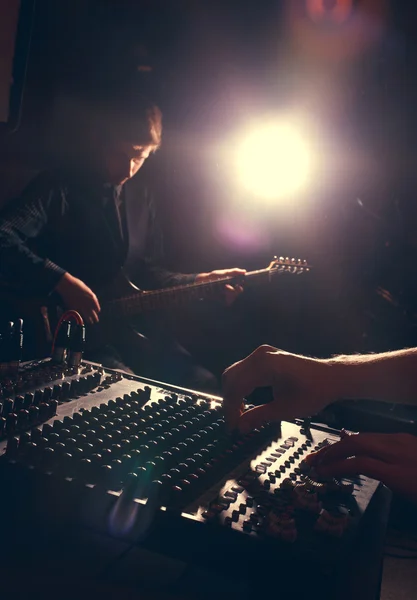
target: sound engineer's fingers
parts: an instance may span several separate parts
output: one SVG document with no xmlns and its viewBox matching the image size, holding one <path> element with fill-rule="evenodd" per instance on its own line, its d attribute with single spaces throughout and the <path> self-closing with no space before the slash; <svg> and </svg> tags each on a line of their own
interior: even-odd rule
<svg viewBox="0 0 417 600">
<path fill-rule="evenodd" d="M 272 385 L 272 375 L 269 369 L 268 355 L 276 351 L 274 347 L 265 345 L 258 348 L 251 354 L 242 360 L 230 366 L 223 374 L 222 380 L 223 394 L 223 406 L 227 426 L 231 431 L 237 427 L 239 417 L 241 413 L 243 400 L 248 395 L 258 387 Z"/>
<path fill-rule="evenodd" d="M 317 467 L 317 474 L 321 477 L 332 477 L 336 478 L 353 477 L 360 475 L 364 475 L 384 482 L 390 479 L 392 472 L 392 466 L 380 460 L 367 456 L 353 456 L 349 458 L 333 462 L 324 466 Z"/>
</svg>

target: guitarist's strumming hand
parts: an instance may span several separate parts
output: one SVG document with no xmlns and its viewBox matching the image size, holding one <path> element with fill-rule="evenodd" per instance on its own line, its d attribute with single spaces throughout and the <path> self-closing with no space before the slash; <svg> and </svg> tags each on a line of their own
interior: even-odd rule
<svg viewBox="0 0 417 600">
<path fill-rule="evenodd" d="M 100 305 L 96 295 L 84 282 L 79 279 L 74 277 L 68 273 L 65 273 L 55 288 L 61 297 L 64 303 L 66 308 L 78 311 L 86 322 L 90 324 L 98 323 L 99 319 Z"/>
<path fill-rule="evenodd" d="M 246 272 L 246 270 L 238 268 L 231 269 L 217 270 L 207 273 L 202 273 L 198 274 L 196 278 L 196 282 L 208 282 L 226 278 L 232 278 L 244 275 Z M 234 286 L 227 284 L 225 287 L 225 302 L 227 306 L 230 306 L 236 299 L 239 294 L 243 292 L 243 287 L 239 285 Z"/>
</svg>

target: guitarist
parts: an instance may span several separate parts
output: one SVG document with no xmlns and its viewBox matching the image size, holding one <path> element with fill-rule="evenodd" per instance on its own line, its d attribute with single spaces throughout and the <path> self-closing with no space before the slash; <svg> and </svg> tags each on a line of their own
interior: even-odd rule
<svg viewBox="0 0 417 600">
<path fill-rule="evenodd" d="M 160 147 L 162 132 L 162 117 L 159 108 L 144 97 L 119 92 L 110 99 L 95 104 L 90 133 L 81 160 L 67 164 L 66 168 L 42 174 L 29 184 L 18 199 L 9 204 L 0 214 L 0 283 L 8 288 L 33 297 L 51 298 L 56 296 L 64 307 L 80 312 L 88 325 L 96 325 L 100 320 L 100 289 L 111 283 L 128 260 L 129 248 L 143 247 L 149 214 L 141 224 L 136 221 L 137 198 L 129 198 L 123 185 L 136 175 L 148 157 Z M 187 352 L 171 339 L 163 339 L 156 346 L 135 330 L 133 324 L 111 339 L 107 339 L 99 354 L 85 355 L 110 367 L 133 371 L 139 374 L 190 387 L 210 388 L 214 386 L 214 376 L 195 364 Z M 195 274 L 172 273 L 142 258 L 133 256 L 135 283 L 143 289 L 155 289 L 195 282 L 216 280 L 223 277 L 245 274 L 242 268 Z M 241 287 L 226 286 L 226 300 L 229 304 L 242 291 Z"/>
</svg>

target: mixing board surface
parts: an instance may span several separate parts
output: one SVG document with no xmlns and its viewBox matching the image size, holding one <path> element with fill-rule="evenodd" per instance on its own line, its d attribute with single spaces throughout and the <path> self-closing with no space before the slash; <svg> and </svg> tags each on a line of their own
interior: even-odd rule
<svg viewBox="0 0 417 600">
<path fill-rule="evenodd" d="M 378 487 L 378 482 L 365 477 L 339 481 L 320 481 L 303 460 L 312 451 L 339 439 L 338 432 L 323 428 L 304 429 L 300 424 L 283 422 L 279 426 L 268 424 L 244 436 L 233 437 L 225 431 L 220 399 L 104 369 L 91 363 L 84 363 L 77 369 L 64 370 L 48 361 L 26 364 L 17 382 L 3 382 L 1 401 L 0 473 L 8 489 L 18 488 L 20 500 L 10 502 L 16 512 L 33 510 L 35 518 L 75 523 L 107 535 L 137 543 L 156 543 L 160 549 L 173 553 L 172 542 L 176 538 L 175 553 L 193 554 L 193 547 L 218 541 L 218 556 L 234 547 L 243 552 L 255 547 L 259 553 L 272 552 L 332 564 L 348 551 L 362 517 Z"/>
</svg>

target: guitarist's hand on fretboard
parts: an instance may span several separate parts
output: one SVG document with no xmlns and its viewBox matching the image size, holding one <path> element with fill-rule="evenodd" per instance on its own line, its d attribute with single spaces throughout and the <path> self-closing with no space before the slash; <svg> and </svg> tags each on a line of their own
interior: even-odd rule
<svg viewBox="0 0 417 600">
<path fill-rule="evenodd" d="M 208 273 L 199 273 L 196 278 L 196 283 L 201 282 L 206 282 L 215 281 L 227 278 L 234 278 L 246 275 L 246 269 L 235 268 L 231 269 L 215 270 Z M 243 287 L 238 284 L 233 285 L 229 284 L 225 284 L 225 302 L 227 306 L 230 306 L 236 299 L 239 294 L 243 292 Z"/>
</svg>

